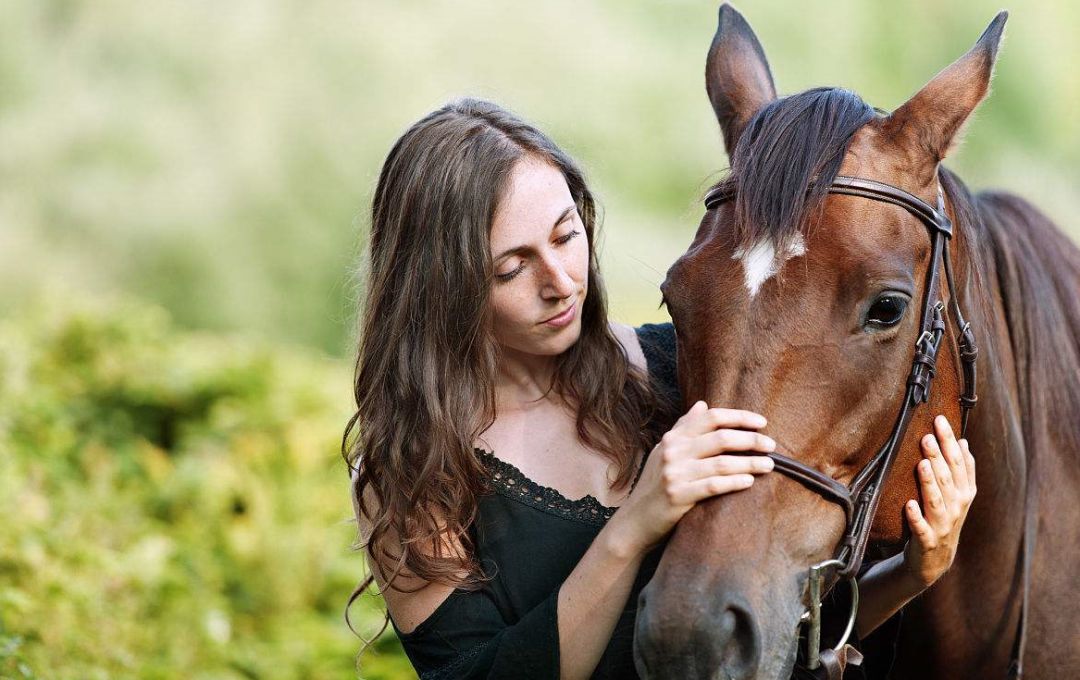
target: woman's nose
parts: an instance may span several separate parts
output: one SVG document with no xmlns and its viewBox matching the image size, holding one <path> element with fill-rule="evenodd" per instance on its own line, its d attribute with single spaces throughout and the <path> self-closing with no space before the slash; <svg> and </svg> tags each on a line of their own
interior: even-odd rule
<svg viewBox="0 0 1080 680">
<path fill-rule="evenodd" d="M 563 264 L 558 258 L 554 258 L 546 262 L 547 277 L 546 288 L 552 296 L 563 298 L 570 296 L 576 291 L 576 283 Z"/>
</svg>

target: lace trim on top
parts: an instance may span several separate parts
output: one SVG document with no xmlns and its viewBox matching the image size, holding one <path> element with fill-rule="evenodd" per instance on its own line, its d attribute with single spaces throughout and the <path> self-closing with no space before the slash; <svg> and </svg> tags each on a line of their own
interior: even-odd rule
<svg viewBox="0 0 1080 680">
<path fill-rule="evenodd" d="M 555 489 L 538 484 L 529 478 L 516 466 L 499 458 L 492 453 L 480 448 L 473 448 L 481 461 L 489 470 L 492 487 L 500 494 L 545 512 L 567 519 L 600 526 L 604 525 L 619 508 L 602 505 L 597 498 L 588 494 L 579 499 L 573 500 L 568 499 Z M 639 467 L 638 478 L 642 471 Z M 642 468 L 645 463 L 642 457 Z"/>
</svg>

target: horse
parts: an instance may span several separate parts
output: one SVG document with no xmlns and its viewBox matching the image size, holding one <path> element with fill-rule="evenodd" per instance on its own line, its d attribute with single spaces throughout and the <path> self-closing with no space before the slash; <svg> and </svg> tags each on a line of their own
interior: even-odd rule
<svg viewBox="0 0 1080 680">
<path fill-rule="evenodd" d="M 673 529 L 653 577 L 638 597 L 634 649 L 636 669 L 643 678 L 780 679 L 808 671 L 799 640 L 804 620 L 818 607 L 818 595 L 854 572 L 867 548 L 883 556 L 898 553 L 908 535 L 901 508 L 907 499 L 918 498 L 915 467 L 920 458 L 919 440 L 939 412 L 963 426 L 977 463 L 977 489 L 951 569 L 898 614 L 890 678 L 1068 678 L 1080 669 L 1080 641 L 1072 617 L 1080 603 L 1080 310 L 1080 251 L 1052 221 L 1026 200 L 1005 191 L 972 192 L 942 161 L 957 145 L 964 122 L 987 95 L 1007 15 L 998 14 L 973 47 L 892 112 L 871 107 L 850 90 L 822 87 L 779 98 L 761 43 L 741 14 L 725 2 L 706 62 L 706 87 L 731 164 L 730 173 L 710 191 L 703 217 L 690 246 L 668 271 L 660 289 L 676 329 L 678 378 L 684 402 L 745 408 L 767 415 L 766 433 L 777 441 L 776 470 L 745 491 L 699 502 Z"/>
</svg>

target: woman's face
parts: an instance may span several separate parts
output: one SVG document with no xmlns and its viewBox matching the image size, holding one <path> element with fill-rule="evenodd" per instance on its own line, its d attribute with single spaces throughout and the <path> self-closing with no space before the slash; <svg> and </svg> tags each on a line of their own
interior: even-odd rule
<svg viewBox="0 0 1080 680">
<path fill-rule="evenodd" d="M 491 293 L 495 338 L 503 348 L 533 355 L 557 355 L 569 348 L 579 337 L 581 329 L 581 308 L 587 292 L 589 252 L 586 232 L 564 177 L 554 165 L 532 156 L 524 156 L 513 168 L 506 193 L 500 199 L 491 230 L 490 243 L 495 275 Z"/>
</svg>

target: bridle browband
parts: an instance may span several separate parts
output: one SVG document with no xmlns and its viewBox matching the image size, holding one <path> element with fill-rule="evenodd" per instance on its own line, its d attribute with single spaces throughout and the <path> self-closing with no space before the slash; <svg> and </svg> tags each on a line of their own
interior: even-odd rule
<svg viewBox="0 0 1080 680">
<path fill-rule="evenodd" d="M 903 403 L 889 437 L 879 450 L 847 486 L 800 461 L 777 453 L 770 453 L 775 469 L 842 507 L 846 518 L 846 529 L 833 558 L 811 568 L 809 581 L 810 601 L 808 614 L 803 617 L 811 623 L 808 641 L 808 667 L 812 670 L 835 661 L 851 632 L 857 610 L 858 593 L 855 579 L 866 551 L 870 532 L 880 501 L 884 484 L 895 461 L 912 416 L 918 405 L 928 401 L 938 355 L 945 332 L 945 304 L 940 298 L 941 289 L 940 270 L 944 269 L 953 319 L 956 327 L 964 388 L 959 398 L 961 410 L 961 437 L 966 436 L 969 416 L 976 403 L 976 360 L 978 351 L 973 334 L 960 309 L 950 262 L 949 241 L 953 233 L 953 225 L 946 213 L 943 192 L 939 183 L 936 209 L 907 191 L 879 181 L 838 175 L 828 188 L 827 192 L 861 197 L 899 206 L 915 216 L 927 227 L 931 241 L 931 255 L 926 277 L 921 322 Z M 839 645 L 823 653 L 818 650 L 820 634 L 820 599 L 823 595 L 821 580 L 825 571 L 833 568 L 836 577 L 849 580 L 853 591 L 853 606 L 847 629 Z M 733 199 L 736 193 L 735 185 L 723 185 L 710 191 L 704 199 L 706 208 L 711 210 Z"/>
</svg>

